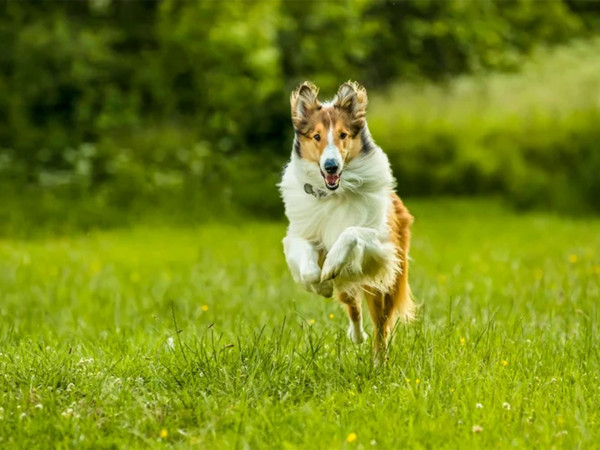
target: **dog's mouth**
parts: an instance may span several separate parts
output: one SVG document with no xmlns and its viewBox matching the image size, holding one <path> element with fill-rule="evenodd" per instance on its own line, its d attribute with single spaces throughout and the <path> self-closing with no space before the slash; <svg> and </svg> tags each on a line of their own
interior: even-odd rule
<svg viewBox="0 0 600 450">
<path fill-rule="evenodd" d="M 341 176 L 341 172 L 338 174 L 324 174 L 322 171 L 321 174 L 324 178 L 327 189 L 332 190 L 336 190 L 339 186 Z"/>
</svg>

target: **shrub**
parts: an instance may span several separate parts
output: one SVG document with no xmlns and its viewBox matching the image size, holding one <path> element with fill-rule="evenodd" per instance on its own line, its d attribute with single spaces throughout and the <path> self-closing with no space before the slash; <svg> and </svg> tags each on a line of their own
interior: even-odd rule
<svg viewBox="0 0 600 450">
<path fill-rule="evenodd" d="M 539 51 L 518 73 L 489 75 L 485 77 L 461 77 L 444 85 L 401 85 L 374 97 L 371 103 L 370 124 L 373 135 L 389 155 L 402 191 L 411 194 L 467 194 L 502 193 L 520 207 L 542 206 L 565 211 L 600 210 L 600 121 L 600 78 L 600 61 L 595 57 L 600 49 L 600 39 L 576 44 L 553 51 Z"/>
</svg>

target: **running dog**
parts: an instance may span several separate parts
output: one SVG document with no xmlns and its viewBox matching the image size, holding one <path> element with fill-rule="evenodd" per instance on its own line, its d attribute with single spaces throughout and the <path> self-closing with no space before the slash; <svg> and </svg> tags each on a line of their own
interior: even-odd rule
<svg viewBox="0 0 600 450">
<path fill-rule="evenodd" d="M 349 81 L 341 85 L 332 101 L 319 102 L 317 86 L 309 82 L 302 83 L 291 95 L 291 116 L 295 134 L 291 159 L 285 169 L 279 185 L 289 225 L 283 244 L 286 260 L 294 280 L 308 290 L 324 297 L 331 297 L 335 289 L 338 300 L 346 305 L 350 322 L 348 335 L 354 343 L 361 343 L 367 338 L 362 322 L 362 298 L 364 294 L 374 327 L 373 346 L 375 363 L 386 362 L 388 340 L 397 318 L 411 320 L 415 309 L 408 281 L 408 257 L 412 216 L 394 191 L 395 183 L 387 156 L 371 137 L 366 121 L 367 91 L 358 83 Z"/>
</svg>

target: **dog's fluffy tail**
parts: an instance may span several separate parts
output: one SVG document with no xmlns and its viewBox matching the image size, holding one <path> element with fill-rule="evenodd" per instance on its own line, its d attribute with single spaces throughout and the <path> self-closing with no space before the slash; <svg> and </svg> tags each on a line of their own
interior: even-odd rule
<svg viewBox="0 0 600 450">
<path fill-rule="evenodd" d="M 394 310 L 396 317 L 407 322 L 413 320 L 415 316 L 416 308 L 415 304 L 408 281 L 408 260 L 403 258 L 402 265 L 402 272 L 398 274 L 398 278 L 397 283 L 394 301 Z"/>
<path fill-rule="evenodd" d="M 413 217 L 396 194 L 392 194 L 392 210 L 390 219 L 390 223 L 393 233 L 392 239 L 396 247 L 396 251 L 400 260 L 401 270 L 398 271 L 394 290 L 392 294 L 393 304 L 393 314 L 398 318 L 405 321 L 411 321 L 415 316 L 415 312 L 416 308 L 413 299 L 408 280 L 409 257 L 410 243 L 410 227 L 414 220 Z"/>
</svg>

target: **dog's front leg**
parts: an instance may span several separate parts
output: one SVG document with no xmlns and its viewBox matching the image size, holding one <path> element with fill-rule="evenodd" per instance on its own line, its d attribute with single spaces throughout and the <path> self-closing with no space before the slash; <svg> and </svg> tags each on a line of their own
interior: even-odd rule
<svg viewBox="0 0 600 450">
<path fill-rule="evenodd" d="M 293 278 L 307 290 L 318 294 L 324 297 L 331 297 L 333 290 L 333 283 L 330 281 L 321 281 L 321 269 L 318 263 L 319 259 L 319 254 L 317 248 L 310 242 L 302 238 L 290 236 L 286 236 L 283 240 L 284 251 L 287 263 Z"/>
<path fill-rule="evenodd" d="M 340 235 L 328 253 L 321 272 L 321 281 L 330 280 L 334 278 L 338 281 L 352 281 L 359 277 L 373 275 L 390 262 L 394 256 L 393 248 L 389 242 L 384 242 L 385 237 L 378 230 L 362 227 L 347 227 Z"/>
</svg>

